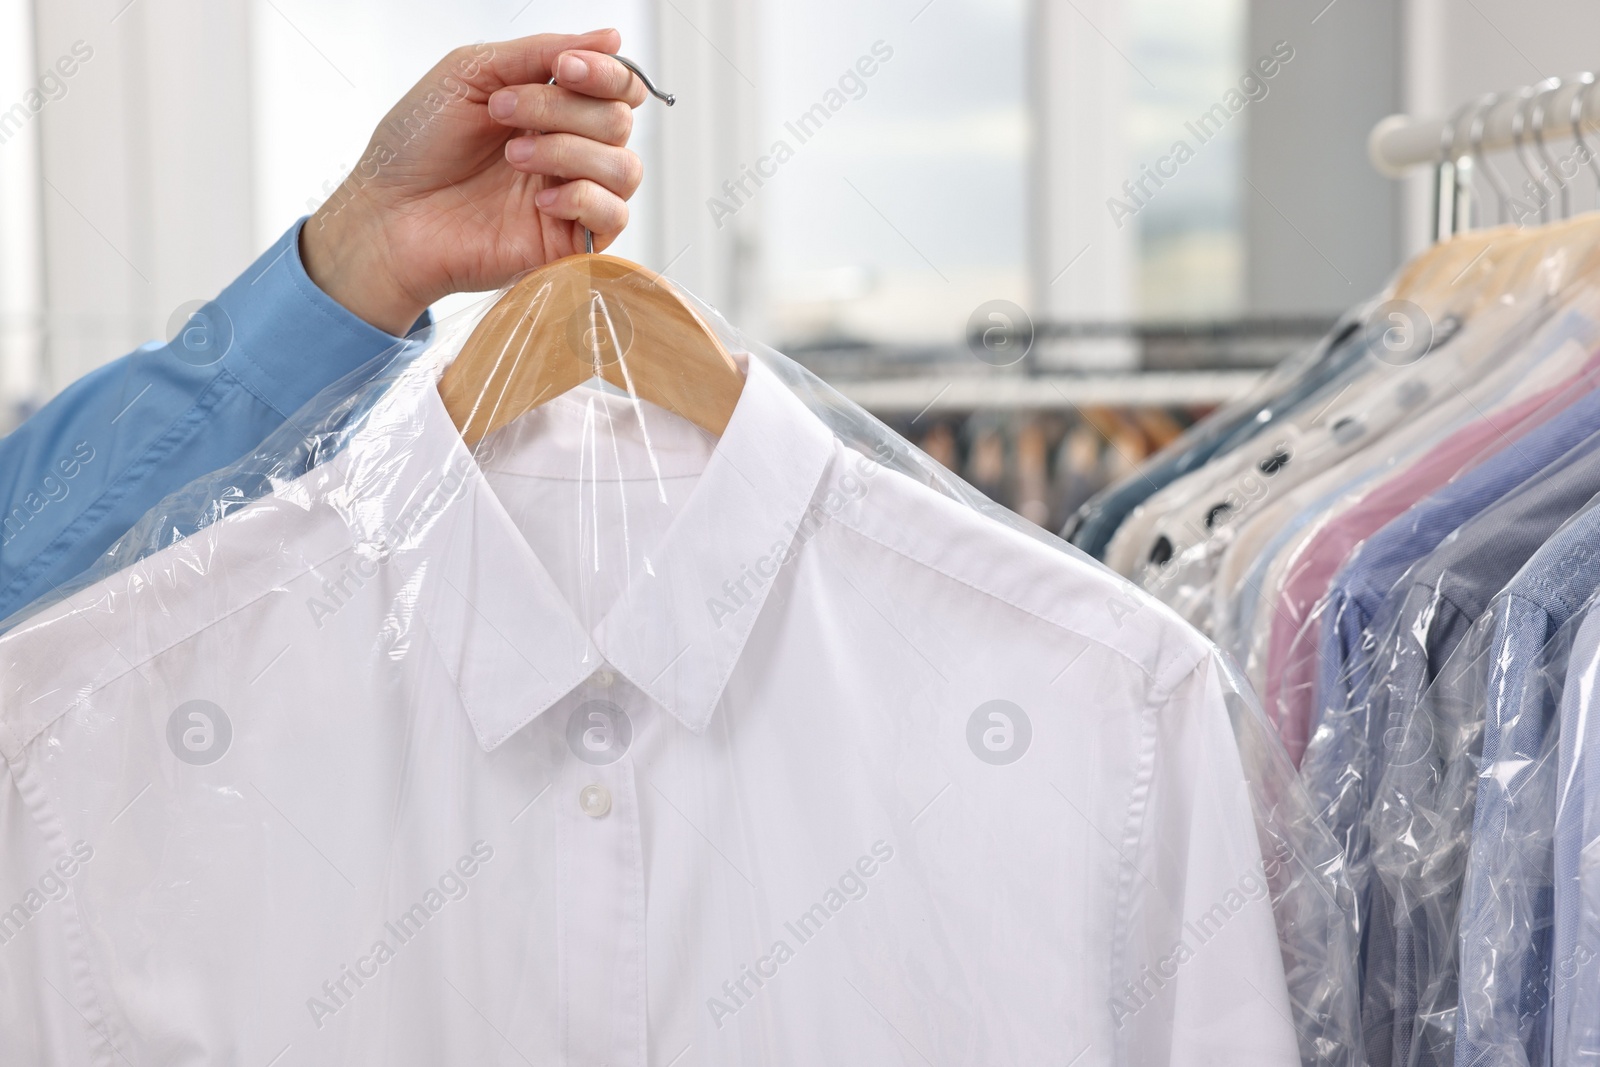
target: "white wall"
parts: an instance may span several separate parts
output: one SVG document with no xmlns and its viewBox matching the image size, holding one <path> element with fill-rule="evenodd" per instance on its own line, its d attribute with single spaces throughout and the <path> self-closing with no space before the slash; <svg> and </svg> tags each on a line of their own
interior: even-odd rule
<svg viewBox="0 0 1600 1067">
<path fill-rule="evenodd" d="M 1247 64 L 1271 52 L 1276 42 L 1287 41 L 1295 56 L 1273 80 L 1270 96 L 1249 108 L 1243 198 L 1246 239 L 1246 306 L 1253 314 L 1335 314 L 1379 290 L 1400 258 L 1400 190 L 1370 167 L 1365 148 L 1367 133 L 1379 119 L 1398 110 L 1401 103 L 1401 21 L 1397 0 L 1340 0 L 1290 4 L 1277 0 L 1250 0 L 1245 55 Z"/>
<path fill-rule="evenodd" d="M 38 394 L 43 366 L 42 257 L 39 210 L 39 169 L 38 126 L 29 108 L 27 117 L 7 120 L 0 114 L 0 357 L 0 433 L 24 413 L 20 407 Z M 26 0 L 0 1 L 0 111 L 9 114 L 39 83 L 32 50 L 33 31 L 31 3 Z"/>
<path fill-rule="evenodd" d="M 1252 0 L 1248 49 L 1253 55 L 1280 37 L 1295 45 L 1297 56 L 1274 95 L 1253 111 L 1246 173 L 1261 191 L 1248 190 L 1248 303 L 1254 312 L 1334 312 L 1375 291 L 1398 264 L 1427 245 L 1431 234 L 1432 189 L 1425 170 L 1399 182 L 1379 177 L 1366 159 L 1365 139 L 1375 121 L 1395 111 L 1436 118 L 1483 94 L 1600 66 L 1600 6 L 1589 0 L 1349 0 L 1289 5 L 1277 0 Z M 1524 173 L 1510 156 L 1491 159 L 1514 187 Z M 1581 185 L 1575 208 L 1593 208 L 1588 187 Z"/>
<path fill-rule="evenodd" d="M 1545 77 L 1569 75 L 1583 70 L 1600 71 L 1600 53 L 1594 46 L 1600 38 L 1600 6 L 1589 0 L 1475 0 L 1471 5 L 1449 0 L 1407 0 L 1405 111 L 1419 116 L 1442 117 L 1481 94 L 1537 83 Z M 1432 192 L 1426 174 L 1407 180 L 1405 244 L 1409 252 L 1422 247 L 1429 240 Z M 1510 156 L 1492 159 L 1514 188 L 1525 173 Z M 1590 187 L 1579 183 L 1574 210 L 1589 210 L 1596 206 Z M 1493 195 L 1484 187 L 1480 194 L 1492 205 Z"/>
<path fill-rule="evenodd" d="M 63 71 L 60 98 L 47 101 L 37 114 L 44 263 L 42 278 L 45 321 L 43 388 L 52 392 L 100 363 L 153 337 L 166 335 L 169 316 L 187 301 L 207 298 L 248 264 L 256 249 L 252 227 L 254 146 L 248 121 L 250 52 L 246 0 L 136 0 L 121 7 L 94 0 L 43 0 L 35 4 L 35 63 L 40 78 L 52 69 Z"/>
</svg>

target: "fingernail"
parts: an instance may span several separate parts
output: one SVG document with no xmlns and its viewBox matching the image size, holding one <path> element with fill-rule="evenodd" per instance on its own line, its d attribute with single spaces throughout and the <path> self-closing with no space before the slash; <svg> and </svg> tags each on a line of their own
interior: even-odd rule
<svg viewBox="0 0 1600 1067">
<path fill-rule="evenodd" d="M 557 202 L 558 193 L 556 189 L 547 189 L 538 193 L 535 198 L 536 204 L 542 208 L 547 208 L 552 206 Z"/>
<path fill-rule="evenodd" d="M 534 146 L 529 138 L 519 138 L 508 141 L 505 152 L 508 160 L 514 163 L 525 163 L 533 156 Z"/>
<path fill-rule="evenodd" d="M 558 62 L 559 74 L 562 81 L 573 82 L 582 80 L 588 74 L 588 65 L 576 55 L 570 53 L 562 56 Z"/>
<path fill-rule="evenodd" d="M 508 119 L 512 117 L 516 108 L 516 94 L 509 90 L 501 90 L 493 93 L 488 100 L 488 107 L 491 115 L 497 119 Z"/>
</svg>

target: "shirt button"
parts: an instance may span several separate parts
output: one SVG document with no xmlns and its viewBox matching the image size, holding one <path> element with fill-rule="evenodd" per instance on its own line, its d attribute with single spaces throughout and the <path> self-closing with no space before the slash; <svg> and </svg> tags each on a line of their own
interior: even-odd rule
<svg viewBox="0 0 1600 1067">
<path fill-rule="evenodd" d="M 604 785 L 596 784 L 590 784 L 581 789 L 579 795 L 579 802 L 581 810 L 592 818 L 601 818 L 608 814 L 611 808 L 611 796 L 609 791 Z"/>
<path fill-rule="evenodd" d="M 592 684 L 600 688 L 608 688 L 613 684 L 614 676 L 610 670 L 605 668 L 600 668 L 591 678 Z"/>
</svg>

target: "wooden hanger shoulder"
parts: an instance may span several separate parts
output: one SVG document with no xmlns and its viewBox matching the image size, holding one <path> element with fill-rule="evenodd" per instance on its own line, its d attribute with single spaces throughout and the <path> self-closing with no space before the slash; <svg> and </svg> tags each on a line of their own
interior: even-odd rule
<svg viewBox="0 0 1600 1067">
<path fill-rule="evenodd" d="M 482 319 L 440 381 L 439 390 L 448 411 L 470 446 L 536 407 L 598 376 L 635 397 L 659 405 L 719 437 L 731 417 L 744 383 L 739 367 L 709 324 L 664 278 L 639 265 L 615 256 L 588 254 L 563 258 L 532 271 L 507 291 Z"/>
<path fill-rule="evenodd" d="M 1600 216 L 1591 214 L 1523 231 L 1523 238 L 1513 251 L 1509 251 L 1479 294 L 1478 305 L 1510 296 L 1537 298 L 1538 294 L 1553 295 L 1594 269 L 1594 244 L 1600 236 Z"/>
<path fill-rule="evenodd" d="M 1425 304 L 1441 304 L 1452 299 L 1460 299 L 1464 293 L 1491 276 L 1509 257 L 1513 256 L 1531 240 L 1531 234 L 1508 225 L 1458 235 L 1426 251 L 1407 265 L 1395 287 L 1397 297 Z"/>
</svg>

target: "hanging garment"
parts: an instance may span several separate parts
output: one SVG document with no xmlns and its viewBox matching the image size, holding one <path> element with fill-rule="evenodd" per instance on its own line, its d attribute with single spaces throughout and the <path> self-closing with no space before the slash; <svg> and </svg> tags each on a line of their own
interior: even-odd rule
<svg viewBox="0 0 1600 1067">
<path fill-rule="evenodd" d="M 1563 465 L 1600 448 L 1600 420 L 1600 393 L 1590 392 L 1546 424 L 1409 510 L 1363 544 L 1336 580 L 1324 617 L 1320 719 L 1302 770 L 1353 855 L 1366 845 L 1350 836 L 1365 829 L 1364 814 L 1371 805 L 1378 864 L 1388 893 L 1399 901 L 1394 943 L 1410 943 L 1396 954 L 1412 963 L 1370 983 L 1366 1017 L 1393 1015 L 1393 1030 L 1380 1020 L 1367 1049 L 1375 1061 L 1385 1032 L 1391 1033 L 1392 1063 L 1407 1064 L 1414 1039 L 1424 1047 L 1418 1064 L 1453 1063 L 1453 1029 L 1440 1033 L 1441 1019 L 1431 1016 L 1418 1023 L 1419 1005 L 1445 959 L 1455 959 L 1446 942 L 1453 937 L 1456 890 L 1449 887 L 1451 876 L 1459 883 L 1465 840 L 1452 839 L 1447 817 L 1457 794 L 1444 795 L 1435 768 L 1451 765 L 1449 745 L 1464 745 L 1462 725 L 1428 700 L 1427 689 L 1456 645 L 1443 637 L 1453 625 L 1442 617 L 1434 627 L 1434 612 L 1447 610 L 1459 628 L 1478 602 L 1469 598 L 1465 610 L 1433 596 L 1445 587 L 1424 577 L 1415 586 L 1430 591 L 1412 600 L 1397 591 L 1395 599 L 1418 605 L 1413 612 L 1383 600 L 1405 570 L 1448 541 L 1450 534 L 1525 485 L 1555 476 L 1562 454 L 1582 446 Z M 1479 574 L 1480 598 L 1492 596 L 1493 565 L 1515 569 L 1555 525 L 1535 525 L 1522 553 L 1502 540 L 1509 531 L 1529 530 L 1520 513 L 1483 527 L 1481 535 L 1461 535 L 1478 543 L 1477 560 L 1464 559 L 1466 572 Z M 1398 712 L 1377 714 L 1369 703 L 1373 668 L 1378 661 L 1390 666 L 1378 686 L 1387 710 L 1391 694 L 1409 693 L 1417 702 L 1395 701 Z M 1416 634 L 1429 635 L 1435 644 L 1430 667 L 1413 643 Z M 1426 751 L 1407 755 L 1388 768 L 1388 752 L 1421 747 Z M 1579 483 L 1572 499 L 1581 504 L 1586 488 L 1600 489 L 1597 481 Z M 1453 980 L 1444 1000 L 1453 1019 L 1455 999 Z M 1562 507 L 1546 523 L 1558 524 L 1573 504 Z M 1352 879 L 1365 884 L 1361 864 L 1352 864 Z M 1408 668 L 1420 672 L 1409 682 L 1400 680 Z M 1368 902 L 1368 930 L 1377 921 Z M 1377 777 L 1392 774 L 1380 793 Z M 1368 634 L 1389 635 L 1383 645 Z M 1419 1024 L 1430 1032 L 1412 1038 Z"/>
<path fill-rule="evenodd" d="M 1388 446 L 1394 435 L 1418 448 L 1417 421 L 1443 435 L 1454 419 L 1476 415 L 1461 391 L 1478 392 L 1506 379 L 1506 357 L 1521 350 L 1527 337 L 1566 300 L 1565 293 L 1583 275 L 1592 221 L 1550 235 L 1510 238 L 1496 260 L 1480 255 L 1445 292 L 1434 313 L 1437 322 L 1431 347 L 1418 351 L 1390 352 L 1383 333 L 1370 340 L 1375 356 L 1312 413 L 1290 421 L 1271 440 L 1197 473 L 1162 499 L 1150 560 L 1137 580 L 1165 601 L 1204 601 L 1218 586 L 1218 559 L 1257 560 L 1257 553 L 1235 545 L 1254 536 L 1257 542 L 1281 532 L 1283 513 L 1266 522 L 1262 514 L 1293 488 L 1318 479 L 1375 445 Z M 1119 563 L 1140 528 L 1130 522 L 1120 532 L 1107 558 Z M 1251 659 L 1246 672 L 1264 689 L 1265 664 Z M 1212 631 L 1228 646 L 1229 619 L 1215 619 Z M 1239 586 L 1224 578 L 1220 588 L 1231 591 Z M 1269 582 L 1257 595 L 1268 596 L 1275 590 Z M 1234 563 L 1232 578 L 1249 563 Z"/>
<path fill-rule="evenodd" d="M 1239 658 L 1293 757 L 1304 744 L 1302 779 L 1342 849 L 1362 936 L 1357 979 L 1365 1062 L 1371 1067 L 1539 1066 L 1600 1060 L 1593 1017 L 1600 986 L 1600 892 L 1587 870 L 1595 820 L 1588 817 L 1587 711 L 1600 628 L 1585 629 L 1600 577 L 1600 307 L 1592 285 L 1600 216 L 1551 227 L 1449 242 L 1430 252 L 1429 282 L 1410 290 L 1442 330 L 1427 351 L 1386 360 L 1387 337 L 1361 332 L 1364 357 L 1268 432 L 1160 486 L 1116 530 L 1105 557 Z"/>
<path fill-rule="evenodd" d="M 1571 373 L 1564 363 L 1549 367 L 1545 361 L 1559 345 L 1528 350 L 1528 340 L 1549 312 L 1545 307 L 1519 316 L 1509 307 L 1478 315 L 1476 326 L 1414 364 L 1397 368 L 1374 362 L 1373 373 L 1325 411 L 1321 428 L 1280 444 L 1283 454 L 1298 454 L 1302 462 L 1294 470 L 1280 469 L 1268 478 L 1239 485 L 1250 505 L 1194 546 L 1172 572 L 1178 593 L 1211 604 L 1212 631 L 1225 646 L 1239 648 L 1249 676 L 1274 700 L 1268 711 L 1280 722 L 1287 717 L 1275 685 L 1271 685 L 1265 634 L 1280 620 L 1279 606 L 1284 580 L 1282 560 L 1294 558 L 1296 547 L 1320 530 L 1322 522 L 1399 472 L 1405 471 L 1447 434 L 1479 419 L 1506 385 L 1537 391 L 1539 381 L 1531 375 Z M 1514 355 L 1537 369 L 1519 375 L 1510 363 Z M 1146 586 L 1167 600 L 1162 583 L 1146 579 Z M 1264 471 L 1273 466 L 1264 458 L 1257 467 Z M 1245 567 L 1251 576 L 1239 581 Z"/>
<path fill-rule="evenodd" d="M 1474 626 L 1506 583 L 1600 488 L 1600 437 L 1588 439 L 1454 534 L 1396 585 L 1377 614 L 1371 683 L 1361 700 L 1327 716 L 1308 748 L 1301 774 L 1351 861 L 1351 881 L 1364 903 L 1363 995 L 1369 1057 L 1378 1063 L 1382 1049 L 1425 1042 L 1438 1060 L 1441 1031 L 1453 1049 L 1456 917 L 1471 820 L 1475 763 L 1488 667 L 1483 650 L 1488 635 L 1469 641 Z"/>
<path fill-rule="evenodd" d="M 0 1063 L 268 1062 L 291 1047 L 297 1063 L 668 1062 L 691 1047 L 697 1063 L 941 1060 L 1102 1064 L 1358 1064 L 1340 864 L 1220 657 L 1166 611 L 1105 572 L 948 497 L 911 449 L 777 356 L 753 355 L 734 417 L 718 442 L 662 409 L 591 386 L 535 409 L 468 452 L 433 388 L 448 336 L 373 395 L 338 402 L 354 429 L 282 448 L 289 479 L 251 468 L 178 501 L 215 519 L 173 544 L 171 515 L 152 515 L 114 571 L 0 639 L 0 832 L 9 843 L 0 900 L 25 900 L 49 876 L 66 881 L 2 947 Z M 272 491 L 242 506 L 216 487 L 262 483 Z M 873 459 L 845 442 L 841 427 L 863 428 Z"/>
<path fill-rule="evenodd" d="M 1596 779 L 1594 748 L 1596 682 L 1600 679 L 1600 614 L 1590 602 L 1574 635 L 1560 704 L 1555 799 L 1553 894 L 1554 927 L 1551 954 L 1551 1022 L 1553 1063 L 1580 1064 L 1600 1059 L 1600 877 L 1592 857 L 1594 843 L 1600 835 L 1600 780 Z"/>
<path fill-rule="evenodd" d="M 1485 719 L 1469 855 L 1460 916 L 1461 962 L 1456 1061 L 1547 1064 L 1550 989 L 1557 717 L 1570 642 L 1567 626 L 1600 585 L 1600 506 L 1590 506 L 1550 539 L 1496 598 Z"/>
<path fill-rule="evenodd" d="M 1485 383 L 1490 394 L 1501 386 L 1493 378 L 1508 379 L 1518 387 L 1496 407 L 1484 395 L 1451 397 L 1411 431 L 1394 435 L 1372 451 L 1381 454 L 1353 460 L 1351 466 L 1376 463 L 1371 472 L 1361 472 L 1359 488 L 1346 487 L 1337 503 L 1307 509 L 1312 518 L 1273 556 L 1261 598 L 1272 600 L 1271 612 L 1255 614 L 1250 660 L 1260 665 L 1265 685 L 1263 697 L 1297 763 L 1311 729 L 1316 702 L 1317 654 L 1327 592 L 1333 575 L 1359 544 L 1414 502 L 1508 446 L 1600 383 L 1596 346 L 1600 343 L 1600 303 L 1591 301 L 1589 307 L 1564 313 L 1527 346 L 1528 350 Z M 1346 466 L 1311 484 L 1347 483 L 1353 472 Z M 1442 423 L 1459 426 L 1443 440 L 1430 446 Z M 1557 384 L 1545 386 L 1550 376 L 1563 376 Z"/>
<path fill-rule="evenodd" d="M 1342 350 L 1345 358 L 1338 360 L 1339 373 L 1319 382 L 1318 388 L 1270 409 L 1275 416 L 1269 420 L 1246 423 L 1250 433 L 1231 448 L 1153 494 L 1121 523 L 1105 549 L 1106 565 L 1133 578 L 1143 571 L 1166 567 L 1237 510 L 1251 498 L 1231 493 L 1226 479 L 1254 469 L 1264 460 L 1263 477 L 1272 477 L 1293 461 L 1287 421 L 1320 400 L 1324 403 L 1363 371 L 1359 357 L 1365 352 L 1365 343 L 1351 342 Z"/>
<path fill-rule="evenodd" d="M 1338 715 L 1365 698 L 1372 662 L 1372 646 L 1362 635 L 1385 630 L 1376 623 L 1382 602 L 1407 569 L 1435 550 L 1452 532 L 1537 476 L 1541 471 L 1600 430 L 1600 390 L 1580 392 L 1569 408 L 1518 439 L 1514 448 L 1505 448 L 1428 496 L 1358 546 L 1333 580 L 1322 615 L 1314 730 L 1333 708 Z"/>
<path fill-rule="evenodd" d="M 1148 530 L 1164 511 L 1164 505 L 1148 506 L 1151 498 L 1305 409 L 1328 385 L 1336 380 L 1348 381 L 1373 340 L 1389 326 L 1387 300 L 1401 297 L 1435 306 L 1474 287 L 1494 260 L 1519 244 L 1522 235 L 1509 226 L 1461 237 L 1427 251 L 1400 270 L 1395 284 L 1368 304 L 1347 313 L 1323 343 L 1275 368 L 1250 395 L 1211 414 L 1147 466 L 1090 501 L 1072 518 L 1063 536 L 1124 574 L 1143 564 L 1137 548 L 1149 542 Z M 1432 345 L 1443 343 L 1460 322 L 1443 314 L 1429 331 Z M 1110 542 L 1118 533 L 1126 548 L 1115 557 L 1110 554 Z"/>
<path fill-rule="evenodd" d="M 1346 314 L 1323 341 L 1279 365 L 1247 396 L 1218 410 L 1190 429 L 1139 471 L 1095 496 L 1076 511 L 1062 535 L 1095 559 L 1103 559 L 1113 535 L 1137 508 L 1157 492 L 1268 429 L 1352 364 L 1365 351 L 1360 334 L 1366 307 Z"/>
<path fill-rule="evenodd" d="M 1504 252 L 1481 256 L 1461 272 L 1456 284 L 1414 293 L 1435 325 L 1427 348 L 1394 356 L 1384 348 L 1384 322 L 1373 323 L 1359 334 L 1360 353 L 1343 370 L 1305 398 L 1274 429 L 1150 496 L 1118 529 L 1106 551 L 1106 563 L 1168 600 L 1189 588 L 1210 584 L 1217 544 L 1283 486 L 1298 484 L 1382 435 L 1426 402 L 1447 379 L 1466 380 L 1484 372 L 1483 354 L 1547 295 L 1560 276 L 1525 278 L 1517 298 L 1479 307 L 1485 286 L 1506 293 L 1498 280 L 1520 262 L 1522 242 L 1506 239 Z"/>
</svg>

